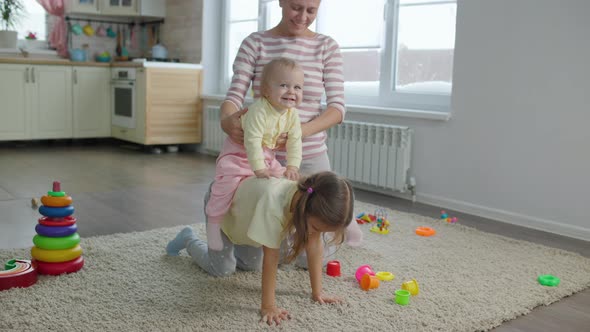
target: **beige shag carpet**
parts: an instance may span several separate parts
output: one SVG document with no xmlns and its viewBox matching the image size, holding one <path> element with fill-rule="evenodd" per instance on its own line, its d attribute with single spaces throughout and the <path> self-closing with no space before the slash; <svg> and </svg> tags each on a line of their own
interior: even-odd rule
<svg viewBox="0 0 590 332">
<path fill-rule="evenodd" d="M 293 318 L 277 329 L 292 331 L 463 331 L 489 330 L 505 321 L 527 313 L 536 306 L 549 304 L 590 286 L 590 260 L 577 254 L 485 233 L 457 224 L 448 224 L 439 220 L 386 209 L 392 227 L 389 235 L 381 235 L 369 232 L 370 225 L 362 225 L 365 235 L 365 244 L 360 248 L 341 247 L 336 254 L 342 265 L 343 277 L 324 277 L 325 291 L 345 297 L 347 303 L 340 305 L 317 305 L 310 300 L 309 281 L 306 271 L 283 266 L 278 274 L 277 303 L 291 312 Z M 43 275 L 34 286 L 24 289 L 12 289 L 0 292 L 0 331 L 219 331 L 254 330 L 270 328 L 259 322 L 260 273 L 239 272 L 228 278 L 211 278 L 191 262 L 185 251 L 181 257 L 167 257 L 163 247 L 182 227 L 176 227 L 143 232 L 86 238 L 82 240 L 86 265 L 80 272 L 56 277 Z M 371 264 L 375 271 L 390 271 L 396 276 L 393 281 L 381 283 L 379 288 L 367 292 L 360 289 L 353 275 L 357 267 L 364 264 Z M 403 282 L 414 278 L 420 283 L 420 294 L 412 298 L 409 306 L 401 306 L 392 301 L 394 292 Z M 0 261 L 30 257 L 27 249 L 0 250 Z M 539 274 L 554 274 L 562 280 L 558 287 L 546 287 L 539 285 L 536 279 Z M 429 238 L 414 235 L 415 228 L 422 225 L 434 227 L 438 234 Z M 356 211 L 374 213 L 376 207 L 365 203 L 357 203 Z M 204 226 L 194 226 L 202 233 Z"/>
</svg>

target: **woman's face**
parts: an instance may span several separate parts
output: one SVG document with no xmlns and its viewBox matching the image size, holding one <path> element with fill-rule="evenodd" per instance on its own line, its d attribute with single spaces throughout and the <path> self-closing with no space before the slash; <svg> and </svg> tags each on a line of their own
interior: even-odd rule
<svg viewBox="0 0 590 332">
<path fill-rule="evenodd" d="M 280 0 L 279 3 L 282 8 L 282 18 L 280 25 L 290 36 L 300 36 L 307 32 L 308 27 L 312 24 L 316 17 L 318 9 L 320 4 L 320 0 Z"/>
</svg>

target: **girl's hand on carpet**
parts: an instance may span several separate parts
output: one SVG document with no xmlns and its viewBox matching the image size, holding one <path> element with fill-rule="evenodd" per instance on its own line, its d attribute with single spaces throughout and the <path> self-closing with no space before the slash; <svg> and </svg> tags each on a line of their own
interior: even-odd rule
<svg viewBox="0 0 590 332">
<path fill-rule="evenodd" d="M 312 296 L 312 299 L 317 302 L 321 304 L 327 304 L 342 303 L 345 301 L 341 298 L 336 296 L 333 296 L 324 294 L 322 295 L 316 296 Z"/>
<path fill-rule="evenodd" d="M 261 321 L 266 323 L 272 327 L 273 323 L 276 325 L 280 325 L 281 321 L 287 320 L 291 319 L 291 317 L 287 310 L 280 308 L 274 307 L 268 308 L 261 308 L 261 317 L 262 315 Z"/>
</svg>

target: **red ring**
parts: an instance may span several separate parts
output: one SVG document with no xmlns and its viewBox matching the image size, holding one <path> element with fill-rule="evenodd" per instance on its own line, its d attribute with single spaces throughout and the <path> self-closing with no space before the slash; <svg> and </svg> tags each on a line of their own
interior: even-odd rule
<svg viewBox="0 0 590 332">
<path fill-rule="evenodd" d="M 79 271 L 83 267 L 84 263 L 83 255 L 69 261 L 56 263 L 46 262 L 35 260 L 34 261 L 37 265 L 37 269 L 39 274 L 48 275 L 58 275 L 66 273 L 71 273 Z"/>
<path fill-rule="evenodd" d="M 25 265 L 26 268 L 22 271 L 16 273 L 6 272 L 0 275 L 0 291 L 8 289 L 14 287 L 28 287 L 36 283 L 38 278 L 37 277 L 38 272 L 36 263 L 26 260 L 14 260 L 21 264 Z"/>
<path fill-rule="evenodd" d="M 59 218 L 43 217 L 38 219 L 39 224 L 47 226 L 70 226 L 76 223 L 77 219 L 75 217 L 71 216 L 66 216 L 68 217 Z"/>
</svg>

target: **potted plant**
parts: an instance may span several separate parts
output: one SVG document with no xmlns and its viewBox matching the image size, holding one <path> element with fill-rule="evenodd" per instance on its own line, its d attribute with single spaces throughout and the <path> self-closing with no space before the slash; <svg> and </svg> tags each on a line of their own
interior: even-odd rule
<svg viewBox="0 0 590 332">
<path fill-rule="evenodd" d="M 24 14 L 24 8 L 22 0 L 0 0 L 0 48 L 10 48 L 15 49 L 17 46 L 17 31 L 11 30 L 9 29 L 14 29 L 19 20 Z"/>
</svg>

